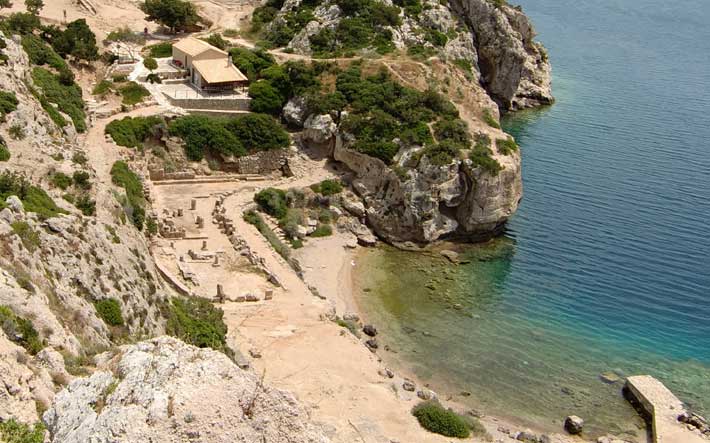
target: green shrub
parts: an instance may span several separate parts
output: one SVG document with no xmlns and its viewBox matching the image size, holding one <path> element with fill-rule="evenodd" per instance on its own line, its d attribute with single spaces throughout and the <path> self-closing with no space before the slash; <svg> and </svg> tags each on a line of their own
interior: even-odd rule
<svg viewBox="0 0 710 443">
<path fill-rule="evenodd" d="M 95 215 L 96 209 L 96 202 L 87 195 L 82 193 L 76 200 L 74 204 L 81 211 L 83 215 L 87 216 L 91 216 Z"/>
<path fill-rule="evenodd" d="M 38 249 L 40 245 L 40 237 L 38 233 L 33 229 L 30 226 L 27 222 L 23 221 L 17 221 L 10 224 L 13 230 L 13 231 L 21 240 L 24 247 L 31 253 Z"/>
<path fill-rule="evenodd" d="M 497 129 L 500 129 L 500 125 L 493 115 L 492 114 L 489 109 L 485 109 L 483 112 L 482 117 L 484 122 L 490 126 Z"/>
<path fill-rule="evenodd" d="M 466 438 L 470 435 L 470 430 L 468 424 L 462 417 L 450 410 L 443 408 L 438 402 L 432 401 L 428 401 L 419 404 L 413 408 L 412 413 L 417 419 L 422 427 L 431 432 L 449 437 Z"/>
<path fill-rule="evenodd" d="M 126 193 L 127 200 L 125 208 L 126 212 L 131 218 L 134 225 L 139 231 L 142 230 L 145 217 L 145 203 L 143 195 L 142 186 L 140 179 L 128 166 L 124 161 L 116 161 L 111 169 L 112 182 L 116 185 L 123 187 Z"/>
<path fill-rule="evenodd" d="M 274 115 L 279 115 L 285 102 L 285 97 L 281 95 L 277 88 L 273 86 L 271 82 L 266 80 L 260 80 L 249 85 L 249 97 L 251 97 L 250 106 L 250 111 L 258 113 L 264 113 Z"/>
<path fill-rule="evenodd" d="M 204 39 L 209 44 L 222 50 L 226 50 L 230 44 L 227 40 L 224 39 L 220 33 L 215 33 Z"/>
<path fill-rule="evenodd" d="M 39 101 L 42 107 L 47 114 L 54 123 L 60 128 L 62 128 L 67 125 L 67 121 L 63 117 L 44 95 L 40 94 L 37 90 L 28 83 L 26 83 L 27 86 L 32 95 Z"/>
<path fill-rule="evenodd" d="M 286 202 L 286 192 L 280 189 L 272 188 L 268 188 L 261 191 L 255 195 L 254 200 L 264 212 L 278 219 L 280 219 L 286 216 L 288 209 Z"/>
<path fill-rule="evenodd" d="M 471 143 L 471 139 L 466 122 L 460 119 L 444 119 L 436 122 L 434 125 L 434 134 L 437 140 L 442 141 L 447 140 L 459 145 L 465 149 L 470 147 Z"/>
<path fill-rule="evenodd" d="M 478 144 L 469 153 L 468 157 L 475 166 L 481 167 L 487 172 L 496 177 L 502 168 L 502 166 L 492 156 L 491 148 Z"/>
<path fill-rule="evenodd" d="M 244 220 L 249 223 L 255 226 L 259 231 L 267 240 L 278 254 L 288 261 L 290 258 L 290 251 L 287 245 L 284 244 L 267 224 L 259 214 L 254 211 L 249 211 L 244 214 Z"/>
<path fill-rule="evenodd" d="M 338 326 L 345 328 L 352 334 L 356 337 L 360 338 L 360 329 L 359 325 L 355 322 L 351 320 L 345 320 L 339 317 L 336 317 L 335 322 Z"/>
<path fill-rule="evenodd" d="M 145 67 L 151 71 L 152 71 L 158 68 L 158 64 L 155 58 L 150 57 L 143 59 L 143 63 Z"/>
<path fill-rule="evenodd" d="M 0 91 L 0 121 L 4 121 L 6 115 L 10 113 L 15 111 L 19 102 L 16 97 L 15 92 L 11 91 Z"/>
<path fill-rule="evenodd" d="M 13 417 L 8 420 L 0 423 L 0 435 L 5 443 L 44 443 L 45 426 L 40 422 L 35 423 L 32 427 L 28 425 L 18 422 Z"/>
<path fill-rule="evenodd" d="M 13 124 L 8 130 L 8 132 L 11 138 L 15 140 L 23 140 L 26 136 L 26 135 L 24 127 L 19 124 Z"/>
<path fill-rule="evenodd" d="M 141 147 L 144 141 L 156 133 L 155 128 L 164 124 L 164 120 L 159 116 L 150 116 L 148 117 L 128 117 L 118 120 L 113 120 L 105 127 L 105 133 L 111 136 L 114 142 L 120 146 L 131 147 Z"/>
<path fill-rule="evenodd" d="M 55 52 L 53 48 L 46 43 L 40 38 L 32 34 L 22 35 L 21 43 L 28 56 L 30 63 L 40 66 L 47 65 L 59 71 L 68 69 L 68 66 L 61 56 Z"/>
<path fill-rule="evenodd" d="M 311 187 L 312 190 L 325 196 L 329 196 L 333 195 L 338 194 L 343 190 L 342 184 L 338 180 L 330 179 L 326 179 L 319 183 L 312 186 Z"/>
<path fill-rule="evenodd" d="M 86 190 L 90 189 L 92 185 L 90 181 L 90 174 L 85 171 L 75 171 L 72 177 L 74 185 L 82 189 Z"/>
<path fill-rule="evenodd" d="M 11 154 L 8 148 L 4 143 L 0 143 L 0 162 L 5 162 L 10 160 L 11 156 Z"/>
<path fill-rule="evenodd" d="M 418 60 L 425 60 L 435 55 L 436 54 L 436 50 L 428 46 L 420 44 L 416 44 L 408 47 L 407 49 L 407 53 L 409 56 Z"/>
<path fill-rule="evenodd" d="M 160 84 L 162 83 L 162 79 L 158 74 L 154 73 L 151 73 L 146 76 L 146 81 L 152 84 Z"/>
<path fill-rule="evenodd" d="M 9 31 L 22 35 L 29 35 L 36 29 L 40 28 L 41 25 L 39 17 L 33 14 L 20 12 L 11 14 L 6 20 L 5 24 Z"/>
<path fill-rule="evenodd" d="M 169 134 L 180 137 L 184 140 L 186 152 L 188 159 L 195 161 L 200 161 L 204 156 L 206 151 L 211 151 L 214 153 L 220 153 L 229 156 L 243 156 L 247 153 L 241 141 L 231 132 L 225 126 L 225 119 L 213 118 L 205 116 L 193 115 L 178 118 L 172 121 L 169 126 Z"/>
<path fill-rule="evenodd" d="M 101 80 L 93 89 L 91 94 L 96 95 L 102 96 L 106 94 L 111 91 L 113 85 L 111 81 L 107 80 L 103 79 L 105 80 Z"/>
<path fill-rule="evenodd" d="M 172 43 L 168 42 L 164 42 L 152 45 L 147 47 L 148 51 L 150 57 L 157 58 L 164 58 L 172 56 Z"/>
<path fill-rule="evenodd" d="M 433 29 L 429 29 L 424 39 L 429 42 L 435 46 L 441 47 L 445 46 L 448 40 L 447 35 L 437 30 Z"/>
<path fill-rule="evenodd" d="M 460 155 L 461 150 L 461 146 L 458 144 L 449 140 L 445 140 L 440 143 L 427 145 L 423 150 L 418 153 L 420 157 L 425 156 L 429 159 L 430 163 L 437 166 L 445 166 L 449 164 Z"/>
<path fill-rule="evenodd" d="M 393 141 L 397 138 L 406 145 L 423 145 L 432 141 L 431 133 L 426 123 L 442 121 L 434 126 L 439 129 L 438 142 L 453 141 L 463 146 L 468 136 L 464 123 L 458 119 L 458 111 L 450 101 L 431 89 L 423 92 L 405 87 L 392 80 L 386 70 L 381 70 L 378 74 L 363 78 L 360 63 L 355 63 L 337 75 L 336 88 L 348 102 L 349 114 L 342 122 L 341 129 L 353 135 L 355 140 L 351 148 L 381 160 L 389 165 L 399 150 L 399 145 Z"/>
<path fill-rule="evenodd" d="M 252 81 L 256 80 L 260 72 L 276 64 L 274 57 L 269 53 L 262 49 L 251 50 L 246 48 L 236 47 L 229 50 L 230 55 L 234 63 L 239 69 L 242 72 Z"/>
<path fill-rule="evenodd" d="M 125 324 L 122 316 L 121 306 L 118 300 L 114 298 L 106 298 L 93 302 L 98 316 L 109 326 L 121 326 Z"/>
<path fill-rule="evenodd" d="M 206 299 L 199 297 L 192 297 L 188 298 L 174 298 L 171 303 L 166 328 L 167 334 L 178 338 L 190 344 L 203 348 L 207 347 L 230 354 L 231 352 L 226 343 L 227 327 L 223 320 L 223 311 L 215 307 Z"/>
<path fill-rule="evenodd" d="M 67 189 L 73 182 L 71 177 L 62 172 L 57 171 L 53 174 L 49 181 L 55 188 L 59 188 L 63 191 Z"/>
<path fill-rule="evenodd" d="M 333 232 L 332 227 L 329 225 L 325 224 L 321 224 L 319 225 L 318 225 L 315 231 L 310 234 L 310 236 L 315 238 L 331 236 Z"/>
<path fill-rule="evenodd" d="M 196 6 L 187 0 L 145 0 L 140 6 L 141 10 L 148 15 L 147 19 L 152 20 L 168 28 L 174 33 L 179 30 L 186 30 L 187 28 L 196 24 L 200 21 Z"/>
<path fill-rule="evenodd" d="M 124 86 L 120 87 L 118 91 L 122 96 L 122 103 L 125 105 L 134 105 L 141 102 L 145 97 L 150 96 L 150 92 L 144 87 L 134 82 L 129 82 Z"/>
<path fill-rule="evenodd" d="M 253 113 L 251 113 L 224 121 L 224 126 L 228 130 L 241 142 L 248 152 L 253 152 L 267 150 L 284 148 L 289 146 L 290 140 L 289 135 L 277 121 L 269 115 Z"/>
<path fill-rule="evenodd" d="M 6 306 L 0 306 L 0 326 L 10 340 L 26 349 L 29 354 L 34 355 L 44 348 L 44 343 L 40 338 L 31 321 L 16 315 Z M 0 435 L 5 436 L 2 430 L 2 423 L 0 423 Z"/>
<path fill-rule="evenodd" d="M 34 83 L 41 91 L 46 100 L 57 105 L 64 113 L 70 116 L 75 127 L 78 132 L 85 132 L 86 128 L 85 117 L 86 117 L 83 109 L 84 105 L 81 88 L 75 84 L 68 85 L 61 83 L 58 76 L 43 68 L 34 68 L 32 72 L 32 78 Z"/>
<path fill-rule="evenodd" d="M 107 42 L 124 42 L 140 44 L 145 44 L 145 36 L 140 32 L 134 32 L 131 28 L 127 26 L 123 26 L 113 31 L 109 32 L 105 40 Z"/>
<path fill-rule="evenodd" d="M 509 155 L 515 152 L 519 149 L 518 145 L 512 137 L 505 139 L 496 139 L 496 146 L 499 153 L 503 155 Z"/>
<path fill-rule="evenodd" d="M 114 74 L 112 77 L 112 82 L 115 83 L 123 83 L 127 81 L 128 79 L 127 75 L 125 74 Z"/>
<path fill-rule="evenodd" d="M 45 191 L 31 184 L 21 175 L 7 171 L 3 171 L 0 175 L 0 201 L 4 202 L 9 195 L 16 195 L 23 203 L 26 211 L 37 213 L 41 219 L 49 218 L 66 212 L 58 207 Z"/>
<path fill-rule="evenodd" d="M 95 35 L 87 24 L 85 19 L 79 19 L 69 23 L 63 31 L 56 27 L 45 27 L 44 32 L 52 34 L 50 41 L 53 48 L 60 56 L 64 57 L 71 56 L 76 59 L 80 60 L 93 61 L 98 60 L 99 56 Z"/>
<path fill-rule="evenodd" d="M 285 148 L 291 143 L 288 134 L 275 119 L 267 115 L 250 113 L 239 117 L 231 118 L 218 118 L 203 116 L 189 116 L 181 117 L 171 122 L 169 126 L 170 135 L 181 137 L 185 142 L 188 159 L 199 161 L 204 157 L 206 151 L 237 157 L 258 151 Z"/>
<path fill-rule="evenodd" d="M 466 59 L 454 59 L 454 64 L 466 72 L 466 73 L 471 74 L 473 73 L 473 66 L 470 60 Z"/>
</svg>

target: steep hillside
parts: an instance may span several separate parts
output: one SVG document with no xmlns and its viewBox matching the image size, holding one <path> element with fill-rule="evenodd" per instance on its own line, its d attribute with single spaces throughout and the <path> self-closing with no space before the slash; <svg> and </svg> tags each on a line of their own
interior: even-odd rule
<svg viewBox="0 0 710 443">
<path fill-rule="evenodd" d="M 375 0 L 352 2 L 333 0 L 270 0 L 254 11 L 253 29 L 273 47 L 285 46 L 287 51 L 319 57 L 341 57 L 365 53 L 385 55 L 397 50 L 405 52 L 411 56 L 426 58 L 437 57 L 467 69 L 503 110 L 515 110 L 552 103 L 550 66 L 545 49 L 541 44 L 534 41 L 535 33 L 531 23 L 519 7 L 512 7 L 503 0 L 454 0 L 444 4 L 433 0 L 399 0 L 392 3 Z"/>
<path fill-rule="evenodd" d="M 0 87 L 5 91 L 11 91 L 17 102 L 16 109 L 8 113 L 0 126 L 0 134 L 10 154 L 9 160 L 0 163 L 0 306 L 28 323 L 37 336 L 29 354 L 36 354 L 41 348 L 60 351 L 69 362 L 134 337 L 164 333 L 167 298 L 171 292 L 161 282 L 149 253 L 145 236 L 133 227 L 123 205 L 123 191 L 97 178 L 93 166 L 88 164 L 84 137 L 77 134 L 71 119 L 52 103 L 45 100 L 43 89 L 35 81 L 32 74 L 35 69 L 19 42 L 20 37 L 3 37 L 6 47 L 3 51 L 9 58 L 0 68 Z M 23 333 L 10 326 L 3 331 L 11 341 L 25 345 Z M 34 411 L 33 399 L 46 401 L 45 394 L 36 391 L 24 398 Z M 65 126 L 59 128 L 47 110 L 64 116 Z"/>
</svg>

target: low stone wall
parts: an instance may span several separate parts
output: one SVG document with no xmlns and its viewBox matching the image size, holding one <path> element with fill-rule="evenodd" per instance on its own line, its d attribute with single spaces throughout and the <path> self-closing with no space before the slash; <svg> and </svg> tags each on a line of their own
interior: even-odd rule
<svg viewBox="0 0 710 443">
<path fill-rule="evenodd" d="M 158 169 L 153 169 L 149 170 L 149 177 L 152 181 L 173 180 L 178 180 L 195 179 L 195 173 L 191 171 L 166 172 L 163 168 Z"/>
<path fill-rule="evenodd" d="M 288 164 L 288 151 L 284 149 L 276 149 L 274 150 L 262 151 L 246 156 L 236 158 L 224 159 L 222 165 L 222 170 L 228 172 L 234 172 L 242 174 L 268 174 L 275 171 L 282 171 Z"/>
<path fill-rule="evenodd" d="M 185 109 L 215 110 L 236 111 L 249 111 L 251 99 L 249 97 L 229 98 L 175 98 L 167 94 L 165 94 L 172 105 L 181 107 Z"/>
</svg>

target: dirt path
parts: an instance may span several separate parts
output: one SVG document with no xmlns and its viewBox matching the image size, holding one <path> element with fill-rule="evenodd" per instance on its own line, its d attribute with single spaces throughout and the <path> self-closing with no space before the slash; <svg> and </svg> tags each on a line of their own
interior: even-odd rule
<svg viewBox="0 0 710 443">
<path fill-rule="evenodd" d="M 96 179 L 107 186 L 97 187 L 100 193 L 97 197 L 96 201 L 103 204 L 97 205 L 97 214 L 100 218 L 107 211 L 112 209 L 114 200 L 110 194 L 112 189 L 110 172 L 111 168 L 116 161 L 127 158 L 131 153 L 131 149 L 118 146 L 111 142 L 106 141 L 106 137 L 104 132 L 106 127 L 111 121 L 129 116 L 143 116 L 152 115 L 160 112 L 161 108 L 156 106 L 138 109 L 127 113 L 123 113 L 104 119 L 94 120 L 85 137 L 83 143 L 83 148 L 87 156 L 88 160 L 87 164 L 94 169 L 96 175 Z"/>
</svg>

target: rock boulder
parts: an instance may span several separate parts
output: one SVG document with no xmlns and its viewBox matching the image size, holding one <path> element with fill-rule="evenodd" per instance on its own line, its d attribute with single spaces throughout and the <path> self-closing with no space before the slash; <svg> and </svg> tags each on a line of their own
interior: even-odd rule
<svg viewBox="0 0 710 443">
<path fill-rule="evenodd" d="M 328 439 L 320 429 L 309 422 L 308 414 L 291 394 L 264 386 L 254 375 L 239 368 L 224 354 L 208 349 L 200 349 L 169 337 L 162 337 L 124 347 L 104 366 L 87 378 L 77 379 L 56 396 L 52 407 L 44 413 L 43 419 L 52 437 L 51 443 L 89 441 L 98 442 L 179 441 L 193 440 L 219 442 L 328 443 Z"/>
</svg>

